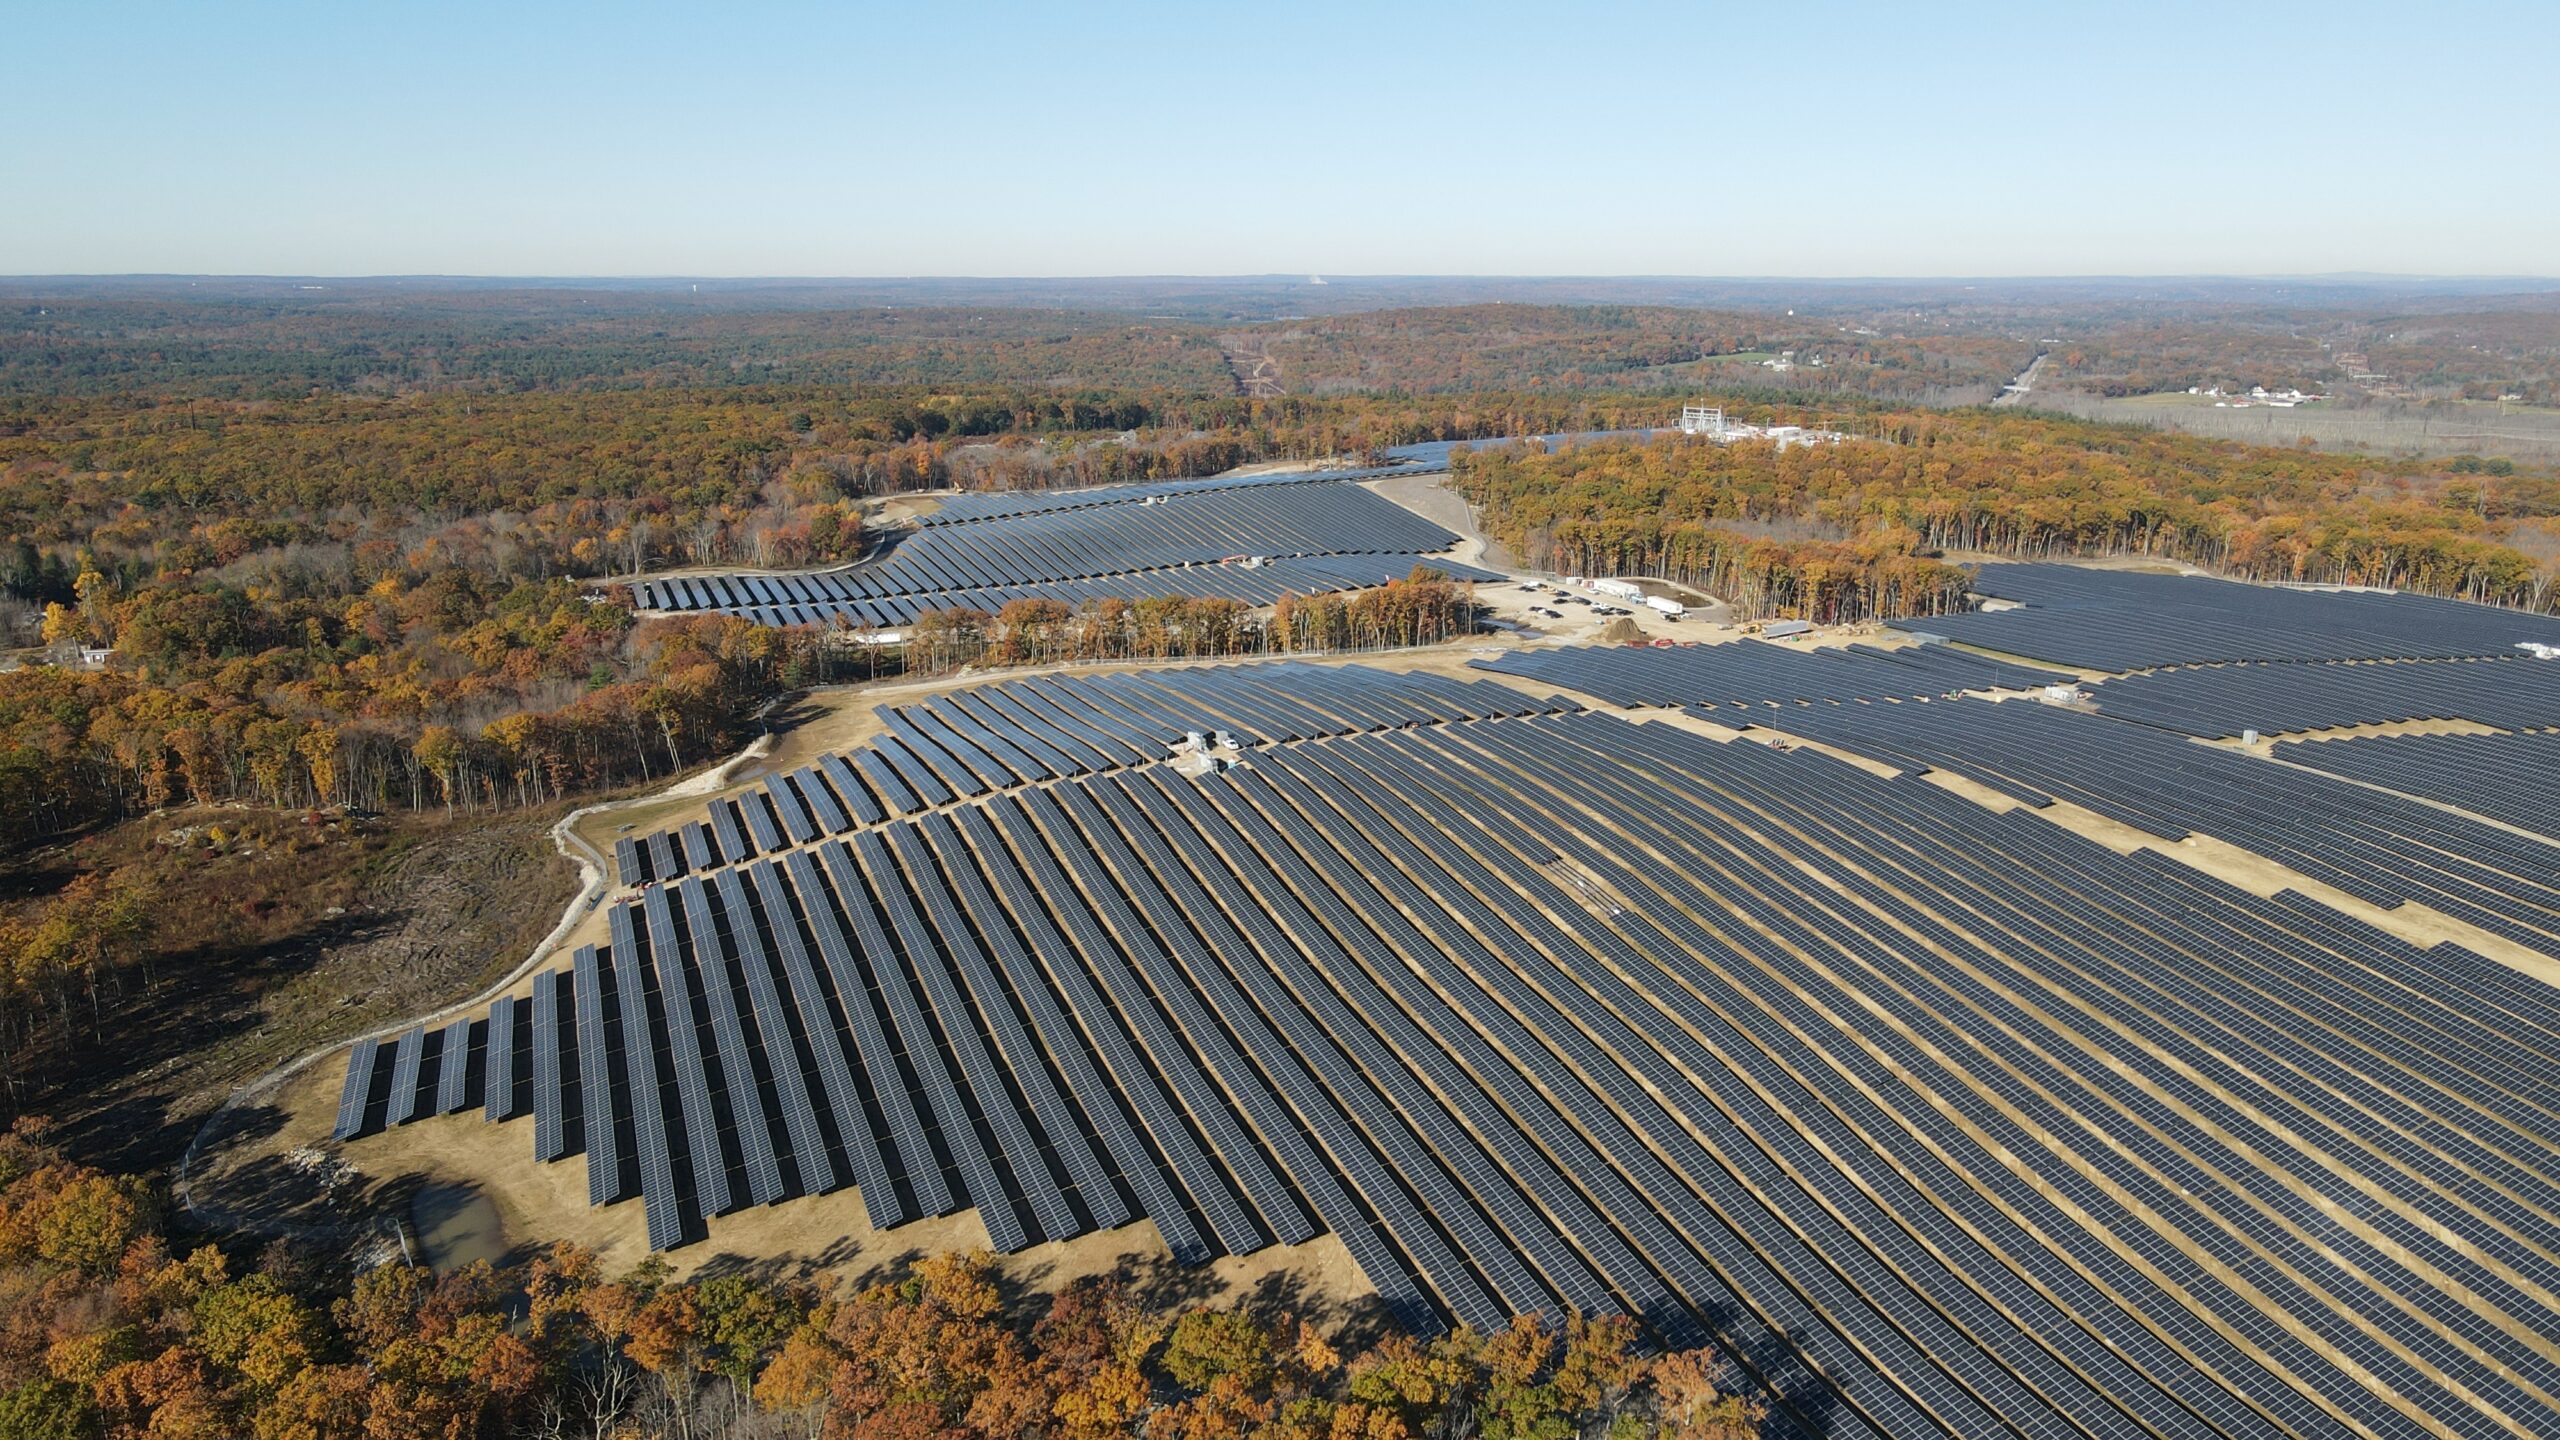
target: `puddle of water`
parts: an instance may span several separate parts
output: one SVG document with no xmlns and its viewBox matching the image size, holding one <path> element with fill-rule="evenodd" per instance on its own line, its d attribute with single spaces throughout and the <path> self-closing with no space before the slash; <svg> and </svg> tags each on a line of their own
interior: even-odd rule
<svg viewBox="0 0 2560 1440">
<path fill-rule="evenodd" d="M 495 1203 L 475 1188 L 456 1185 L 433 1185 L 420 1189 L 409 1209 L 414 1241 L 421 1247 L 425 1261 L 438 1271 L 448 1271 L 478 1260 L 501 1263 L 508 1247 Z"/>
</svg>

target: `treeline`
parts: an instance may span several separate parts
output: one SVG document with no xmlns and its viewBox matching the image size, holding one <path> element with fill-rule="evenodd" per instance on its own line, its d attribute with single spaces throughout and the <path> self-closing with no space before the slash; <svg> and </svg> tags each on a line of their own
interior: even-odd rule
<svg viewBox="0 0 2560 1440">
<path fill-rule="evenodd" d="M 1269 613 L 1226 598 L 1103 599 L 1076 609 L 1045 600 L 1017 601 L 998 612 L 942 611 L 919 618 L 901 647 L 852 646 L 818 629 L 778 629 L 712 613 L 644 621 L 565 580 L 503 584 L 457 569 L 387 575 L 350 600 L 249 586 L 162 584 L 122 597 L 93 570 L 83 570 L 74 604 L 49 606 L 47 632 L 115 648 L 111 668 L 35 665 L 0 675 L 0 850 L 176 805 L 485 809 L 532 806 L 599 789 L 652 780 L 733 750 L 754 734 L 762 707 L 789 690 L 889 673 L 938 674 L 965 665 L 1223 657 L 1347 651 L 1434 644 L 1472 629 L 1471 590 L 1421 567 L 1406 579 L 1356 594 L 1285 598 Z"/>
<path fill-rule="evenodd" d="M 377 572 L 398 555 L 434 548 L 448 561 L 507 575 L 596 577 L 687 565 L 789 566 L 846 560 L 863 552 L 862 501 L 922 490 L 1037 488 L 1192 477 L 1255 461 L 1309 459 L 1419 441 L 1659 423 L 1668 412 L 1660 399 L 1516 395 L 1249 400 L 1231 395 L 1016 390 L 831 392 L 776 388 L 395 396 L 325 395 L 279 402 L 81 398 L 0 402 L 0 582 L 21 596 L 58 589 L 77 553 L 120 583 L 290 560 L 298 567 Z"/>
<path fill-rule="evenodd" d="M 1418 566 L 1407 578 L 1368 590 L 1303 597 L 1284 594 L 1267 614 L 1238 600 L 1221 597 L 1102 598 L 1077 608 L 1045 598 L 1013 601 L 994 613 L 962 609 L 928 612 L 907 629 L 902 661 L 908 674 L 939 674 L 964 666 L 1218 658 L 1351 652 L 1434 644 L 1469 633 L 1475 621 L 1472 587 Z"/>
<path fill-rule="evenodd" d="M 30 665 L 0 677 L 0 848 L 23 846 L 67 829 L 185 802 L 479 807 L 530 803 L 659 775 L 740 741 L 752 711 L 786 688 L 875 673 L 880 657 L 716 619 L 647 627 L 577 579 L 702 558 L 787 563 L 847 557 L 865 548 L 860 503 L 880 493 L 945 484 L 1042 485 L 1200 473 L 1272 453 L 1334 454 L 1435 437 L 1650 418 L 1604 405 L 1503 396 L 1369 402 L 987 392 L 939 395 L 609 393 L 384 400 L 340 396 L 272 406 L 71 401 L 34 406 L 0 447 L 0 628 L 67 666 L 81 647 L 113 650 L 104 672 Z M 1275 640 L 1253 617 L 1168 601 L 1101 611 L 1067 627 L 1036 619 L 1017 641 L 993 616 L 926 626 L 923 669 L 968 662 L 982 645 L 1132 658 L 1429 643 L 1464 626 L 1453 603 L 1434 601 L 1417 617 L 1404 594 L 1359 605 L 1316 601 Z M 1134 435 L 1070 428 L 1133 419 L 1154 422 Z"/>
<path fill-rule="evenodd" d="M 439 613 L 432 595 L 470 592 L 449 573 L 420 592 L 369 594 L 332 623 L 313 617 L 309 634 L 253 634 L 277 617 L 244 601 L 151 594 L 117 607 L 113 639 L 139 663 L 100 671 L 36 665 L 0 675 L 0 834 L 13 849 L 68 830 L 173 806 L 245 802 L 268 807 L 487 808 L 541 804 L 571 793 L 657 778 L 743 744 L 765 702 L 815 675 L 825 658 L 813 638 L 714 615 L 632 624 L 628 612 L 567 595 L 562 610 L 538 611 L 509 591 L 487 612 Z"/>
<path fill-rule="evenodd" d="M 141 1182 L 70 1162 L 49 1146 L 41 1123 L 22 1121 L 0 1147 L 0 1440 L 386 1440 L 588 1436 L 654 1440 L 758 1440 L 789 1435 L 845 1440 L 1345 1440 L 1745 1440 L 1761 1431 L 1763 1407 L 1723 1389 L 1723 1368 L 1710 1351 L 1640 1354 L 1631 1320 L 1570 1318 L 1553 1329 L 1529 1319 L 1489 1336 L 1463 1330 L 1426 1344 L 1398 1336 L 1346 1354 L 1295 1315 L 1227 1309 L 1148 1310 L 1113 1280 L 1084 1280 L 1045 1302 L 1009 1311 L 985 1255 L 931 1255 L 897 1278 L 840 1294 L 822 1281 L 734 1274 L 679 1283 L 656 1258 L 615 1276 L 582 1248 L 563 1243 L 519 1266 L 470 1265 L 444 1274 L 389 1264 L 347 1279 L 293 1242 L 279 1242 L 245 1264 L 210 1244 L 181 1252 L 159 1225 L 157 1196 Z"/>
<path fill-rule="evenodd" d="M 0 911 L 0 1080 L 10 1112 L 23 1105 L 45 1069 L 79 1047 L 104 1041 L 110 1014 L 117 1012 L 128 993 L 155 983 L 160 899 L 146 875 L 121 872 L 79 874 L 42 903 Z"/>
<path fill-rule="evenodd" d="M 1948 552 L 1985 552 L 2024 558 L 2135 554 L 2183 560 L 2246 578 L 2379 585 L 2500 604 L 2550 608 L 2553 573 L 2526 551 L 2560 503 L 2548 478 L 2414 461 L 2267 449 L 2027 415 L 1980 412 L 1868 416 L 1863 439 L 1817 447 L 1663 439 L 1644 446 L 1619 443 L 1461 455 L 1452 477 L 1494 534 L 1538 566 L 1581 573 L 1657 574 L 1706 587 L 1752 612 L 1829 621 L 1933 613 L 1957 602 L 1963 579 L 1940 559 Z"/>
</svg>

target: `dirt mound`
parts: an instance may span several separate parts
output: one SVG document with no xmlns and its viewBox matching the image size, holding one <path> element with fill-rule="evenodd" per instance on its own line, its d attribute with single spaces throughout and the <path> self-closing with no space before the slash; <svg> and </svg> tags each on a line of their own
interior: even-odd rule
<svg viewBox="0 0 2560 1440">
<path fill-rule="evenodd" d="M 1598 638 L 1603 643 L 1622 644 L 1644 639 L 1644 633 L 1631 617 L 1621 616 L 1613 619 L 1601 631 Z"/>
</svg>

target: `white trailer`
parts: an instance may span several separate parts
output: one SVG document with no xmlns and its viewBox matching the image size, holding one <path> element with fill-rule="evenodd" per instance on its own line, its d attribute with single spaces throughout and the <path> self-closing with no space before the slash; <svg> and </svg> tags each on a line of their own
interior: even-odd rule
<svg viewBox="0 0 2560 1440">
<path fill-rule="evenodd" d="M 1685 614 L 1686 607 L 1680 602 L 1661 597 L 1645 597 L 1645 605 L 1672 618 L 1679 618 Z"/>
</svg>

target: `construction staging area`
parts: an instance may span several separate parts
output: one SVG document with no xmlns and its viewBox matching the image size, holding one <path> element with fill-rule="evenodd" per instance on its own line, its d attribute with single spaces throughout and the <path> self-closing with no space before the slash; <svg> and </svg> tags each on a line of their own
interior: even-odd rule
<svg viewBox="0 0 2560 1440">
<path fill-rule="evenodd" d="M 1849 1436 L 2537 1436 L 2560 1422 L 2560 876 L 2548 755 L 2560 694 L 2526 646 L 2560 640 L 2553 621 L 2408 597 L 2314 593 L 2043 567 L 1993 567 L 1982 586 L 2018 608 L 1912 623 L 1955 644 L 1518 648 L 1451 672 L 1289 662 L 987 679 L 882 706 L 869 738 L 709 798 L 689 819 L 622 838 L 604 936 L 518 992 L 350 1053 L 335 1138 L 359 1165 L 440 1114 L 523 1120 L 536 1163 L 581 1162 L 590 1205 L 638 1200 L 649 1247 L 683 1252 L 766 1206 L 831 1207 L 879 1232 L 970 1213 L 1005 1253 L 1145 1223 L 1184 1265 L 1337 1240 L 1394 1321 L 1419 1332 L 1569 1311 L 1630 1313 L 1663 1346 L 1713 1345 L 1770 1400 L 1780 1433 Z"/>
</svg>

